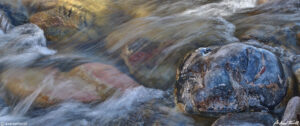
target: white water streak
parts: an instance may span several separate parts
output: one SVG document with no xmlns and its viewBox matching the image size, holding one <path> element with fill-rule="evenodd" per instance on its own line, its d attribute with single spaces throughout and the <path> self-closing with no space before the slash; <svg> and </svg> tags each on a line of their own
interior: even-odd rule
<svg viewBox="0 0 300 126">
<path fill-rule="evenodd" d="M 228 16 L 239 11 L 239 10 L 247 8 L 252 8 L 256 6 L 257 0 L 224 0 L 218 3 L 211 3 L 201 6 L 197 8 L 188 10 L 182 13 L 181 15 L 193 15 L 206 17 L 217 16 Z"/>
<path fill-rule="evenodd" d="M 23 100 L 18 103 L 14 108 L 12 112 L 12 115 L 22 115 L 26 114 L 26 113 L 30 108 L 31 106 L 38 96 L 43 90 L 44 89 L 48 86 L 48 87 L 52 87 L 54 84 L 54 77 L 52 72 L 51 74 L 47 75 L 40 85 L 40 87 L 35 90 L 32 94 L 28 96 Z"/>
</svg>

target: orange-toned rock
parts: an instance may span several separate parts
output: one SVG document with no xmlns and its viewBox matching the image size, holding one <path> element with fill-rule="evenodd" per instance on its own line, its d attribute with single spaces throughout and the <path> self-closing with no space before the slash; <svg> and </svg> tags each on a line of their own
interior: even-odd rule
<svg viewBox="0 0 300 126">
<path fill-rule="evenodd" d="M 81 65 L 66 73 L 62 72 L 52 69 L 38 69 L 34 68 L 30 69 L 21 69 L 9 70 L 5 72 L 1 75 L 1 82 L 3 83 L 6 94 L 6 101 L 10 104 L 15 104 L 24 99 L 30 97 L 34 98 L 33 107 L 45 107 L 53 105 L 57 103 L 62 102 L 68 100 L 73 100 L 82 102 L 86 103 L 93 102 L 100 102 L 113 95 L 121 93 L 126 89 L 139 85 L 133 80 L 126 75 L 122 73 L 112 66 L 98 63 L 89 63 Z M 39 95 L 32 95 L 37 94 Z"/>
<path fill-rule="evenodd" d="M 53 8 L 57 5 L 59 1 L 57 0 L 21 0 L 22 3 L 27 9 L 28 9 L 29 13 L 36 13 L 36 12 L 48 10 Z M 14 1 L 18 1 L 16 0 L 11 0 Z M 21 1 L 19 0 L 17 0 L 19 1 Z"/>
<path fill-rule="evenodd" d="M 85 42 L 90 41 L 97 40 L 102 38 L 114 30 L 113 28 L 135 17 L 139 17 L 149 15 L 146 9 L 141 9 L 146 7 L 134 6 L 134 10 L 131 5 L 140 5 L 144 3 L 122 1 L 100 0 L 53 0 L 56 2 L 44 0 L 46 2 L 31 2 L 35 5 L 31 8 L 35 9 L 36 7 L 38 13 L 33 13 L 30 17 L 30 22 L 36 24 L 42 28 L 45 32 L 47 39 L 48 39 L 57 43 L 60 43 L 60 47 L 64 44 L 74 43 L 71 45 L 75 43 Z M 39 11 L 39 8 L 51 8 L 44 11 Z"/>
<path fill-rule="evenodd" d="M 115 92 L 116 89 L 123 91 L 128 88 L 137 86 L 138 84 L 124 73 L 122 73 L 114 67 L 113 66 L 97 63 L 88 63 L 79 66 L 75 68 L 68 73 L 69 76 L 77 76 L 89 83 L 95 85 L 98 89 L 107 91 L 105 92 L 98 92 L 103 95 L 107 95 L 107 93 L 111 93 Z"/>
<path fill-rule="evenodd" d="M 88 42 L 98 42 L 103 39 L 112 32 L 119 26 L 124 23 L 132 19 L 154 15 L 169 15 L 181 12 L 196 5 L 196 3 L 199 5 L 204 2 L 194 2 L 194 0 L 188 0 L 189 2 L 183 2 L 180 0 L 168 1 L 154 0 L 148 1 L 150 0 L 41 0 L 44 2 L 40 2 L 39 0 L 23 0 L 27 7 L 28 5 L 30 10 L 35 9 L 37 13 L 33 13 L 30 16 L 30 22 L 36 24 L 42 28 L 45 32 L 47 39 L 54 42 L 53 45 L 59 44 L 58 48 L 63 48 L 61 44 L 65 44 L 65 47 L 71 47 L 68 45 L 77 46 L 74 44 L 79 44 L 79 46 Z M 39 11 L 45 8 L 45 11 Z M 27 1 L 34 1 L 31 3 Z M 34 4 L 31 6 L 27 4 Z M 53 3 L 57 2 L 57 4 Z"/>
<path fill-rule="evenodd" d="M 258 0 L 257 3 L 259 5 L 269 2 L 269 0 Z"/>
<path fill-rule="evenodd" d="M 85 42 L 91 39 L 95 39 L 103 37 L 108 27 L 112 27 L 114 25 L 109 25 L 109 15 L 115 12 L 113 8 L 112 12 L 108 7 L 111 6 L 111 2 L 107 0 L 84 0 L 86 1 L 78 0 L 56 0 L 58 3 L 52 6 L 53 2 L 45 2 L 38 6 L 42 6 L 51 7 L 51 9 L 32 14 L 30 18 L 30 22 L 36 24 L 42 28 L 45 32 L 47 39 L 56 42 L 60 42 L 60 44 L 64 43 L 77 42 Z"/>
</svg>

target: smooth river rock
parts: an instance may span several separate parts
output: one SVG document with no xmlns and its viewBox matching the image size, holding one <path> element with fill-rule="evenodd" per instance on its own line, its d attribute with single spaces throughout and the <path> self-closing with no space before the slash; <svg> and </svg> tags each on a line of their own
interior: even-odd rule
<svg viewBox="0 0 300 126">
<path fill-rule="evenodd" d="M 288 82 L 281 63 L 273 53 L 265 49 L 246 44 L 238 43 L 234 43 L 219 47 L 200 48 L 192 53 L 186 58 L 184 64 L 179 69 L 177 77 L 177 82 L 175 88 L 175 94 L 177 105 L 180 109 L 187 113 L 213 116 L 230 112 L 251 111 L 249 110 L 260 111 L 267 111 L 271 110 L 282 101 L 287 92 L 287 84 Z"/>
<path fill-rule="evenodd" d="M 74 69 L 69 72 L 60 72 L 59 70 L 50 68 L 40 69 L 35 68 L 29 69 L 11 69 L 1 74 L 1 80 L 3 86 L 6 94 L 6 101 L 10 104 L 16 104 L 23 99 L 27 100 L 34 99 L 33 104 L 34 107 L 45 107 L 53 105 L 64 101 L 73 100 L 82 102 L 86 103 L 95 102 L 100 102 L 113 95 L 117 95 L 121 93 L 127 89 L 139 85 L 133 80 L 126 75 L 122 73 L 112 66 L 99 63 L 87 63 L 74 68 Z"/>
</svg>

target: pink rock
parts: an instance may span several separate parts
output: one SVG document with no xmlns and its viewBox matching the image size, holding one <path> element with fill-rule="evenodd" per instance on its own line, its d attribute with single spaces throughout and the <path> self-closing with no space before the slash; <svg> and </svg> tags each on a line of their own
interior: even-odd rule
<svg viewBox="0 0 300 126">
<path fill-rule="evenodd" d="M 138 86 L 136 82 L 125 74 L 119 71 L 119 70 L 112 66 L 99 63 L 87 63 L 74 68 L 69 72 L 64 73 L 51 68 L 41 69 L 34 68 L 32 69 L 23 69 L 9 70 L 5 72 L 1 75 L 1 81 L 4 85 L 7 96 L 6 100 L 10 104 L 17 104 L 13 101 L 18 101 L 29 98 L 30 97 L 34 98 L 33 106 L 40 107 L 45 107 L 49 106 L 65 101 L 69 100 L 73 100 L 86 103 L 93 102 L 100 102 L 113 95 L 117 94 L 121 94 L 126 89 Z"/>
</svg>

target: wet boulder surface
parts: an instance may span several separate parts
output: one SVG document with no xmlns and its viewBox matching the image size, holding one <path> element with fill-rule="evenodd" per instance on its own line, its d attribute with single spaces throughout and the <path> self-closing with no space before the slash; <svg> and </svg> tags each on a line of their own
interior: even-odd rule
<svg viewBox="0 0 300 126">
<path fill-rule="evenodd" d="M 221 47 L 201 48 L 190 54 L 185 60 L 183 64 L 178 71 L 177 80 L 175 87 L 175 94 L 177 105 L 180 109 L 187 113 L 211 116 L 215 116 L 219 114 L 231 112 L 238 112 L 254 110 L 254 111 L 271 110 L 277 105 L 279 104 L 286 94 L 287 90 L 287 78 L 284 73 L 283 66 L 275 54 L 265 49 L 242 43 L 233 43 Z"/>
</svg>

